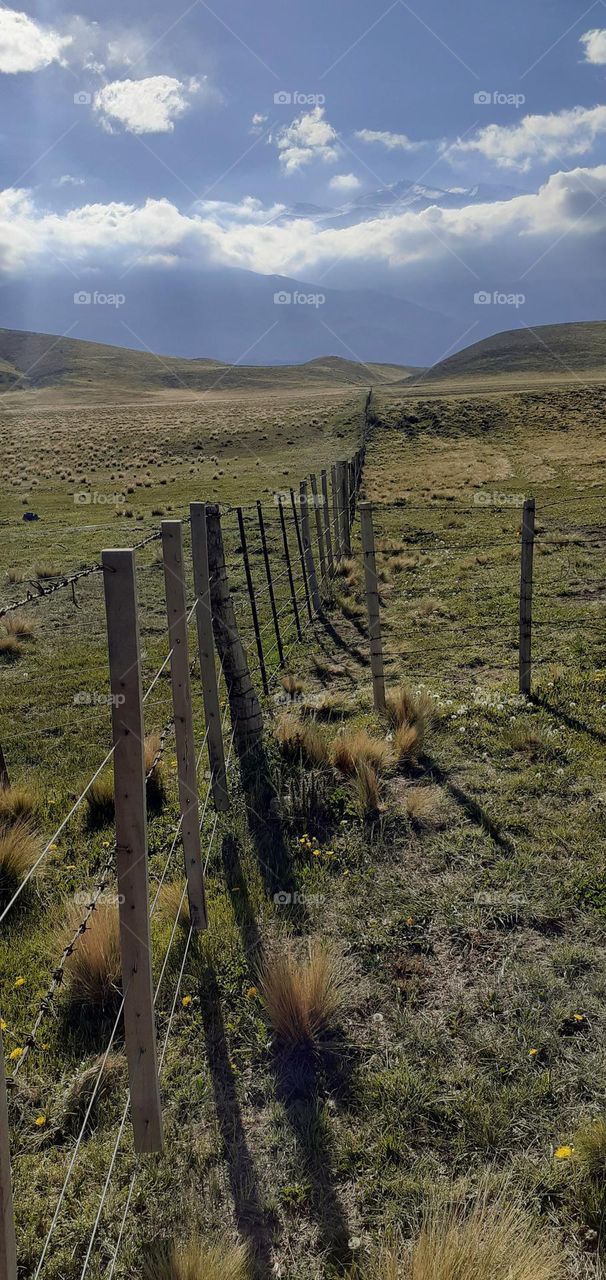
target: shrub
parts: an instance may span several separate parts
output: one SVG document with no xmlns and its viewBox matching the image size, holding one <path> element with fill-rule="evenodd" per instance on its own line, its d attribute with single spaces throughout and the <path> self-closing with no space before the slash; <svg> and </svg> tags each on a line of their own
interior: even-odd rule
<svg viewBox="0 0 606 1280">
<path fill-rule="evenodd" d="M 81 1014 L 94 1013 L 101 1015 L 116 1009 L 121 996 L 121 978 L 118 907 L 108 904 L 98 904 L 89 921 L 85 931 L 77 940 L 74 951 L 66 960 L 64 989 L 71 1011 Z M 70 940 L 79 924 L 83 908 L 73 903 L 65 923 L 65 943 Z"/>
<path fill-rule="evenodd" d="M 362 764 L 371 765 L 377 773 L 387 772 L 395 763 L 392 747 L 386 740 L 375 738 L 364 728 L 339 734 L 333 744 L 333 761 L 337 768 L 347 777 L 355 777 L 358 766 Z"/>
<path fill-rule="evenodd" d="M 220 1240 L 211 1244 L 200 1239 L 192 1239 L 185 1244 L 160 1247 L 147 1258 L 144 1268 L 144 1280 L 250 1280 L 251 1274 L 248 1249 L 244 1246 L 232 1244 L 229 1240 Z"/>
<path fill-rule="evenodd" d="M 258 979 L 259 991 L 268 1021 L 279 1044 L 290 1049 L 316 1047 L 332 1031 L 336 1030 L 341 1017 L 350 1006 L 352 998 L 352 975 L 350 967 L 331 945 L 319 941 L 310 941 L 306 954 L 299 958 L 290 945 L 281 951 L 275 950 L 266 958 Z"/>
<path fill-rule="evenodd" d="M 11 823 L 0 827 L 0 899 L 11 896 L 23 882 L 27 874 L 34 865 L 41 851 L 41 840 L 27 819 L 20 818 Z"/>
</svg>

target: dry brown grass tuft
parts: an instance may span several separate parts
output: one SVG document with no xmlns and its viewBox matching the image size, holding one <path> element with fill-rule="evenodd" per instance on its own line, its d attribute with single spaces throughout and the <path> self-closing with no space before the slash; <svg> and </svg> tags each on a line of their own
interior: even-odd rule
<svg viewBox="0 0 606 1280">
<path fill-rule="evenodd" d="M 329 760 L 329 749 L 326 739 L 319 726 L 313 722 L 304 724 L 295 716 L 291 714 L 284 714 L 278 721 L 275 728 L 275 735 L 283 755 L 293 761 L 301 757 L 308 763 L 315 766 L 321 766 L 327 764 Z"/>
<path fill-rule="evenodd" d="M 0 823 L 13 822 L 18 819 L 31 817 L 37 806 L 37 798 L 33 789 L 24 784 L 16 784 L 0 790 Z"/>
<path fill-rule="evenodd" d="M 347 777 L 354 777 L 359 764 L 366 764 L 372 766 L 378 774 L 387 772 L 394 767 L 395 761 L 393 749 L 386 740 L 375 738 L 365 728 L 340 733 L 333 742 L 332 756 L 335 766 Z"/>
<path fill-rule="evenodd" d="M 404 724 L 395 730 L 393 737 L 393 744 L 397 760 L 399 764 L 403 764 L 409 761 L 416 761 L 421 753 L 421 745 L 418 730 L 415 726 Z"/>
<path fill-rule="evenodd" d="M 187 930 L 190 926 L 190 918 L 188 896 L 184 891 L 187 882 L 183 878 L 175 881 L 166 882 L 161 886 L 154 914 L 159 923 L 163 926 L 172 928 L 176 919 L 181 928 Z"/>
<path fill-rule="evenodd" d="M 366 761 L 360 760 L 356 766 L 354 776 L 349 780 L 354 794 L 356 809 L 360 817 L 367 821 L 375 819 L 379 813 L 381 797 L 381 786 L 379 777 L 375 767 Z"/>
<path fill-rule="evenodd" d="M 121 996 L 121 980 L 118 907 L 112 904 L 98 904 L 90 919 L 85 932 L 80 936 L 73 952 L 66 960 L 64 990 L 71 1010 L 80 1014 L 93 1013 L 103 1014 L 116 1008 Z M 74 902 L 68 912 L 64 928 L 64 935 L 66 943 L 71 939 L 80 922 L 82 914 L 82 907 Z"/>
<path fill-rule="evenodd" d="M 15 821 L 0 827 L 0 899 L 12 895 L 21 884 L 35 863 L 41 851 L 41 840 L 29 821 L 23 818 L 19 818 Z"/>
<path fill-rule="evenodd" d="M 160 747 L 160 734 L 153 734 L 145 738 L 144 747 L 144 767 L 147 780 L 146 784 L 147 806 L 152 813 L 160 813 L 165 806 L 167 798 L 166 781 L 164 766 L 161 759 L 156 760 Z"/>
<path fill-rule="evenodd" d="M 304 956 L 298 956 L 290 944 L 280 951 L 276 949 L 266 958 L 258 979 L 260 995 L 268 1021 L 279 1044 L 288 1048 L 317 1047 L 330 1032 L 336 1031 L 341 1018 L 351 1006 L 353 995 L 353 980 L 351 966 L 333 947 L 322 941 L 310 941 Z"/>
<path fill-rule="evenodd" d="M 34 622 L 23 611 L 16 611 L 4 617 L 3 624 L 3 628 L 7 635 L 12 636 L 18 639 L 26 639 L 33 638 L 36 633 L 36 628 Z"/>
<path fill-rule="evenodd" d="M 115 811 L 113 773 L 100 774 L 91 785 L 86 793 L 87 817 L 87 825 L 92 829 L 101 829 L 113 823 Z"/>
<path fill-rule="evenodd" d="M 0 636 L 0 658 L 9 663 L 17 660 L 22 652 L 22 648 L 17 638 L 11 635 Z"/>
<path fill-rule="evenodd" d="M 422 754 L 427 734 L 436 720 L 436 707 L 431 695 L 423 690 L 415 694 L 407 685 L 402 685 L 395 691 L 387 694 L 386 701 L 388 719 L 394 730 L 394 747 L 400 763 L 410 760 L 416 760 Z"/>
<path fill-rule="evenodd" d="M 50 562 L 36 562 L 32 568 L 32 576 L 38 580 L 42 580 L 58 578 L 62 576 L 62 571 L 60 567 Z"/>
<path fill-rule="evenodd" d="M 124 1073 L 125 1065 L 124 1059 L 119 1053 L 100 1056 L 88 1066 L 79 1071 L 68 1083 L 59 1104 L 56 1124 L 63 1134 L 77 1134 L 80 1130 L 92 1102 L 86 1128 L 92 1128 L 104 1103 L 120 1082 Z"/>
<path fill-rule="evenodd" d="M 161 759 L 154 765 L 160 746 L 160 736 L 155 734 L 147 737 L 144 744 L 144 767 L 146 778 L 146 794 L 148 811 L 155 814 L 160 813 L 166 804 L 167 795 L 165 770 Z M 101 829 L 113 823 L 115 812 L 113 771 L 103 773 L 93 782 L 86 795 L 87 813 L 87 824 L 92 829 Z"/>
<path fill-rule="evenodd" d="M 413 825 L 421 827 L 427 827 L 439 825 L 442 816 L 443 800 L 441 791 L 436 787 L 411 787 L 406 790 L 404 799 L 406 812 Z"/>
<path fill-rule="evenodd" d="M 184 1244 L 159 1247 L 146 1260 L 143 1274 L 145 1280 L 250 1280 L 251 1274 L 248 1248 L 242 1245 L 235 1245 L 227 1239 L 219 1240 L 213 1243 L 194 1238 Z"/>
<path fill-rule="evenodd" d="M 281 677 L 281 683 L 282 687 L 289 697 L 293 698 L 297 695 L 302 693 L 304 686 L 303 680 L 291 674 L 284 672 Z"/>
</svg>

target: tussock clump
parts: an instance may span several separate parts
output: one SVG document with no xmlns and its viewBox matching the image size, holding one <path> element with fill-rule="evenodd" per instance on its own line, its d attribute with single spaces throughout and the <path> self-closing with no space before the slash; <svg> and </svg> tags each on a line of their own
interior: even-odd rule
<svg viewBox="0 0 606 1280">
<path fill-rule="evenodd" d="M 181 928 L 187 930 L 190 926 L 190 918 L 188 896 L 184 890 L 186 886 L 185 878 L 176 881 L 164 882 L 159 892 L 154 915 L 161 925 L 172 928 L 176 920 Z"/>
<path fill-rule="evenodd" d="M 440 824 L 442 813 L 442 794 L 438 787 L 411 787 L 406 790 L 404 799 L 406 812 L 413 825 L 421 827 L 427 827 Z"/>
<path fill-rule="evenodd" d="M 302 758 L 309 764 L 319 766 L 327 764 L 329 760 L 329 749 L 326 739 L 319 726 L 313 722 L 304 724 L 295 716 L 286 714 L 278 720 L 275 730 L 275 735 L 283 755 L 293 761 Z"/>
<path fill-rule="evenodd" d="M 101 829 L 113 823 L 115 812 L 113 771 L 100 774 L 92 784 L 86 794 L 87 812 L 87 825 L 92 829 Z M 167 798 L 165 772 L 161 759 L 155 763 L 160 746 L 160 735 L 151 735 L 144 740 L 144 768 L 147 781 L 146 786 L 147 808 L 150 813 L 162 812 Z"/>
<path fill-rule="evenodd" d="M 303 680 L 289 673 L 284 672 L 281 677 L 281 686 L 291 699 L 302 693 L 304 685 Z"/>
<path fill-rule="evenodd" d="M 16 611 L 7 615 L 3 621 L 3 626 L 5 633 L 9 636 L 13 636 L 18 639 L 29 639 L 34 637 L 36 633 L 35 623 L 22 611 Z"/>
<path fill-rule="evenodd" d="M 367 821 L 375 819 L 379 813 L 381 796 L 381 784 L 376 768 L 366 760 L 360 760 L 356 766 L 354 776 L 349 780 L 354 794 L 356 809 L 360 817 Z"/>
<path fill-rule="evenodd" d="M 36 562 L 32 568 L 32 576 L 38 580 L 43 580 L 59 578 L 63 575 L 60 567 L 55 564 L 48 562 Z"/>
<path fill-rule="evenodd" d="M 606 1119 L 598 1118 L 585 1124 L 576 1134 L 573 1140 L 574 1164 L 574 1190 L 579 1209 L 588 1227 L 602 1235 L 606 1219 Z"/>
<path fill-rule="evenodd" d="M 377 773 L 387 773 L 395 764 L 393 748 L 386 740 L 375 738 L 364 728 L 339 734 L 333 743 L 332 756 L 335 766 L 347 777 L 355 777 L 359 765 L 364 764 L 372 766 Z"/>
<path fill-rule="evenodd" d="M 34 865 L 41 851 L 41 839 L 27 819 L 20 818 L 13 822 L 0 827 L 0 900 L 11 896 L 23 882 L 27 874 Z"/>
<path fill-rule="evenodd" d="M 63 1135 L 77 1135 L 80 1131 L 89 1107 L 91 1107 L 86 1128 L 92 1128 L 98 1117 L 103 1104 L 120 1082 L 124 1073 L 125 1063 L 124 1058 L 118 1054 L 101 1055 L 88 1066 L 79 1071 L 69 1082 L 60 1100 L 56 1121 L 56 1125 Z"/>
<path fill-rule="evenodd" d="M 101 1015 L 116 1010 L 121 996 L 121 979 L 118 907 L 110 904 L 98 904 L 89 921 L 86 930 L 79 938 L 72 953 L 66 960 L 64 985 L 65 997 L 72 1012 L 83 1015 L 94 1013 Z M 68 913 L 64 930 L 64 944 L 70 941 L 81 920 L 82 908 L 74 902 Z"/>
<path fill-rule="evenodd" d="M 11 822 L 24 818 L 30 818 L 36 809 L 37 799 L 33 790 L 25 784 L 15 784 L 4 789 L 0 788 L 0 823 Z"/>
<path fill-rule="evenodd" d="M 147 806 L 149 811 L 155 813 L 161 812 L 165 806 L 167 798 L 165 770 L 161 759 L 156 760 L 160 747 L 160 735 L 154 734 L 146 737 L 144 745 L 144 764 L 146 779 Z"/>
<path fill-rule="evenodd" d="M 394 731 L 394 746 L 400 764 L 408 760 L 416 760 L 423 752 L 427 733 L 435 722 L 436 716 L 436 706 L 430 694 L 425 691 L 415 693 L 405 685 L 401 685 L 396 691 L 388 693 L 386 697 L 387 717 Z"/>
<path fill-rule="evenodd" d="M 411 725 L 403 724 L 394 732 L 393 739 L 394 750 L 399 764 L 403 764 L 409 761 L 417 761 L 421 751 L 421 745 L 417 728 Z"/>
<path fill-rule="evenodd" d="M 0 636 L 0 659 L 7 663 L 16 661 L 22 652 L 22 648 L 17 638 L 11 635 Z"/>
<path fill-rule="evenodd" d="M 258 980 L 259 992 L 267 1018 L 278 1044 L 288 1049 L 317 1047 L 332 1032 L 336 1032 L 340 1020 L 351 1006 L 353 995 L 353 977 L 350 965 L 335 949 L 325 942 L 317 940 L 309 943 L 305 953 L 299 957 L 290 944 L 280 951 L 276 949 L 266 958 Z"/>
<path fill-rule="evenodd" d="M 192 1239 L 185 1244 L 160 1247 L 148 1257 L 144 1265 L 144 1280 L 250 1280 L 251 1274 L 248 1248 L 242 1245 L 235 1245 L 226 1239 L 211 1243 L 198 1239 Z"/>
<path fill-rule="evenodd" d="M 113 823 L 115 810 L 114 801 L 114 795 L 113 772 L 101 773 L 91 785 L 86 793 L 87 817 L 87 825 L 92 829 L 101 829 Z"/>
</svg>

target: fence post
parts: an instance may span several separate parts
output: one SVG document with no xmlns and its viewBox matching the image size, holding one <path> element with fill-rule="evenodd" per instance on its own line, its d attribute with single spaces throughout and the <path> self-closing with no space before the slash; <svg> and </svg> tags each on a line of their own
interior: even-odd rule
<svg viewBox="0 0 606 1280">
<path fill-rule="evenodd" d="M 188 891 L 190 922 L 195 932 L 207 928 L 208 924 L 202 868 L 195 742 L 193 723 L 189 661 L 187 606 L 183 569 L 182 523 L 178 520 L 162 520 L 161 527 L 166 602 L 169 638 L 172 699 L 173 704 L 182 840 Z"/>
<path fill-rule="evenodd" d="M 206 725 L 208 732 L 208 753 L 214 804 L 216 812 L 226 812 L 229 808 L 229 797 L 227 785 L 224 749 L 212 627 L 206 522 L 206 504 L 195 502 L 190 505 L 194 590 L 197 599 L 196 616 L 199 656 Z"/>
<path fill-rule="evenodd" d="M 269 689 L 262 643 L 254 588 L 251 574 L 244 520 L 242 509 L 237 507 L 237 516 L 246 580 L 250 604 L 261 678 L 264 693 L 268 695 Z"/>
<path fill-rule="evenodd" d="M 17 1280 L 17 1263 L 12 1190 L 7 1098 L 4 1053 L 1 1034 L 0 1035 L 0 1280 Z"/>
<path fill-rule="evenodd" d="M 134 1144 L 137 1153 L 162 1150 L 162 1125 L 156 1055 L 156 1039 L 151 966 L 143 712 L 137 595 L 134 552 L 130 550 L 105 550 L 102 554 L 108 638 L 114 755 L 115 831 L 125 1035 Z"/>
<path fill-rule="evenodd" d="M 284 666 L 284 655 L 279 625 L 279 621 L 272 579 L 270 560 L 268 552 L 265 525 L 261 502 L 257 500 L 257 511 L 260 534 L 272 615 L 280 666 Z"/>
<path fill-rule="evenodd" d="M 261 708 L 252 683 L 245 654 L 237 628 L 225 562 L 219 507 L 215 504 L 207 504 L 208 547 L 213 627 L 217 649 L 225 676 L 229 700 L 235 748 L 242 763 L 249 751 L 253 752 L 262 745 L 263 722 Z"/>
<path fill-rule="evenodd" d="M 301 481 L 300 487 L 301 520 L 303 545 L 307 574 L 314 611 L 317 615 L 321 608 L 321 604 L 312 550 L 309 515 L 307 481 Z"/>
<path fill-rule="evenodd" d="M 344 550 L 347 557 L 351 557 L 351 540 L 350 536 L 351 520 L 350 497 L 349 472 L 349 464 L 346 460 L 341 463 L 342 471 L 342 512 L 343 526 Z"/>
<path fill-rule="evenodd" d="M 326 470 L 321 470 L 321 485 L 323 505 L 323 513 L 327 561 L 329 579 L 331 584 L 334 576 L 334 565 L 332 535 L 331 536 L 327 473 Z"/>
<path fill-rule="evenodd" d="M 522 516 L 521 547 L 520 607 L 519 620 L 519 693 L 529 697 L 531 690 L 532 607 L 534 542 L 535 530 L 535 498 L 525 499 Z"/>
<path fill-rule="evenodd" d="M 313 500 L 316 528 L 319 557 L 321 582 L 324 594 L 327 594 L 327 583 L 326 556 L 322 515 L 319 498 L 317 480 L 314 473 L 310 478 Z"/>
<path fill-rule="evenodd" d="M 10 785 L 10 782 L 7 764 L 1 744 L 0 745 L 0 789 L 8 789 Z"/>
<path fill-rule="evenodd" d="M 385 689 L 379 601 L 378 584 L 376 567 L 374 533 L 372 511 L 372 505 L 366 502 L 359 505 L 361 524 L 361 534 L 364 564 L 369 633 L 374 706 L 378 710 L 385 711 Z"/>
<path fill-rule="evenodd" d="M 303 544 L 294 490 L 290 489 L 290 495 L 299 553 L 300 559 L 309 620 L 311 621 L 313 616 L 311 602 Z"/>
<path fill-rule="evenodd" d="M 281 494 L 277 494 L 277 499 L 281 528 L 284 553 L 287 569 L 294 619 L 296 627 L 298 639 L 302 641 L 302 633 L 294 580 L 291 561 L 288 539 Z"/>
<path fill-rule="evenodd" d="M 339 488 L 340 478 L 338 465 L 334 464 L 331 468 L 332 500 L 332 517 L 335 546 L 335 558 L 337 561 L 341 559 L 343 554 L 343 549 L 341 537 L 340 507 L 339 498 Z"/>
</svg>

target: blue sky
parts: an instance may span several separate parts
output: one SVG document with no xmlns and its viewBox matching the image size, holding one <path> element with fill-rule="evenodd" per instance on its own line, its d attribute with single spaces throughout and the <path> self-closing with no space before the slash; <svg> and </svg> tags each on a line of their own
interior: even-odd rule
<svg viewBox="0 0 606 1280">
<path fill-rule="evenodd" d="M 169 279 L 185 265 L 192 271 L 237 269 L 313 282 L 324 279 L 339 290 L 379 284 L 383 290 L 467 318 L 463 302 L 473 284 L 518 289 L 522 278 L 534 285 L 541 319 L 565 319 L 566 287 L 577 319 L 584 303 L 592 319 L 606 224 L 606 5 L 560 0 L 486 0 L 365 3 L 359 0 L 265 0 L 133 5 L 46 2 L 0 9 L 0 282 L 10 290 L 22 278 L 30 289 L 55 273 L 108 286 L 135 268 Z M 338 209 L 405 177 L 430 189 L 430 201 L 360 212 L 336 224 L 290 216 L 298 202 Z M 433 188 L 454 191 L 454 200 L 430 203 Z M 488 187 L 481 202 L 464 194 L 479 181 Z M 554 279 L 564 274 L 564 292 L 554 295 Z"/>
</svg>

